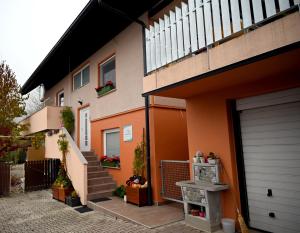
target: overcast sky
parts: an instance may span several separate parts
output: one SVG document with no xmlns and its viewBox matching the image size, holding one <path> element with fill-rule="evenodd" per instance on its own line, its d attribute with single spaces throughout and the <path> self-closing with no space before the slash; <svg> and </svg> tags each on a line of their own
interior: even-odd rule
<svg viewBox="0 0 300 233">
<path fill-rule="evenodd" d="M 0 0 L 0 61 L 5 60 L 6 62 L 15 73 L 18 81 L 22 85 L 27 80 L 55 44 L 84 7 L 89 0 L 4 0 Z"/>
</svg>

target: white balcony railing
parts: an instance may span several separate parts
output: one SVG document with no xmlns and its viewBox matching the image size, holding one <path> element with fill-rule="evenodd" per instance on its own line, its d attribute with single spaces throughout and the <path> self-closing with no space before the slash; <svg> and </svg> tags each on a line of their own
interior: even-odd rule
<svg viewBox="0 0 300 233">
<path fill-rule="evenodd" d="M 145 30 L 146 42 L 146 50 L 147 72 L 155 70 L 183 57 L 201 50 L 234 34 L 258 24 L 283 12 L 287 12 L 289 9 L 299 7 L 300 0 L 295 0 L 291 1 L 287 0 L 188 0 L 188 5 L 182 1 L 181 8 L 176 7 L 175 12 L 171 11 L 161 19 L 152 26 Z"/>
</svg>

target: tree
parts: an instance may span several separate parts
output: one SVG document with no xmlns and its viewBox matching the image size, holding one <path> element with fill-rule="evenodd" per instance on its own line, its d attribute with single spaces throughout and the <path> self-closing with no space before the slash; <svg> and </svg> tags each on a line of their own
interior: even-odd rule
<svg viewBox="0 0 300 233">
<path fill-rule="evenodd" d="M 21 132 L 27 129 L 27 125 L 23 125 L 16 122 L 14 118 L 20 117 L 26 114 L 25 107 L 25 102 L 26 98 L 23 97 L 21 93 L 21 88 L 18 84 L 14 73 L 6 63 L 3 60 L 0 64 L 0 157 L 11 151 L 15 150 L 20 147 L 19 143 L 18 138 Z"/>
</svg>

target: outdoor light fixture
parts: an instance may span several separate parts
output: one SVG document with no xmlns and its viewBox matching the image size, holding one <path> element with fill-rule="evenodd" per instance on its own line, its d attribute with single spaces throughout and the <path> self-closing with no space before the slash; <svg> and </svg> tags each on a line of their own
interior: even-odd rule
<svg viewBox="0 0 300 233">
<path fill-rule="evenodd" d="M 77 101 L 82 107 L 83 101 L 82 99 L 78 99 Z"/>
</svg>

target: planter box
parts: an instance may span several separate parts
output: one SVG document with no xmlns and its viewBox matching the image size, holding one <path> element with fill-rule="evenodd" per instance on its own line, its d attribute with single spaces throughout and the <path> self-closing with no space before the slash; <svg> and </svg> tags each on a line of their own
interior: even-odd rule
<svg viewBox="0 0 300 233">
<path fill-rule="evenodd" d="M 66 204 L 72 207 L 79 206 L 81 205 L 80 199 L 79 197 L 73 198 L 71 197 L 73 196 L 67 196 L 66 199 Z"/>
<path fill-rule="evenodd" d="M 53 198 L 60 201 L 65 202 L 65 198 L 71 194 L 72 190 L 73 189 L 68 188 L 54 187 L 52 187 L 52 190 Z"/>
<path fill-rule="evenodd" d="M 139 207 L 147 205 L 147 188 L 135 188 L 128 186 L 126 188 L 127 203 L 128 202 L 138 205 Z"/>
</svg>

